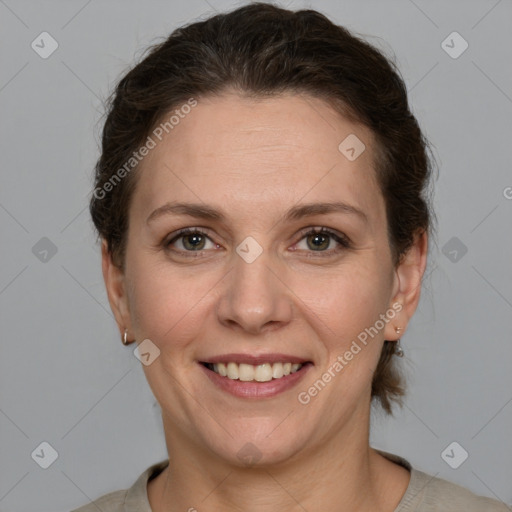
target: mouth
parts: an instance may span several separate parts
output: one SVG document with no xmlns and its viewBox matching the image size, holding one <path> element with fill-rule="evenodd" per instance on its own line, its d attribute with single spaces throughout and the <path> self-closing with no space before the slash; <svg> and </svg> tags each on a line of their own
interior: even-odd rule
<svg viewBox="0 0 512 512">
<path fill-rule="evenodd" d="M 294 386 L 306 373 L 313 365 L 312 361 L 302 360 L 295 357 L 274 355 L 269 357 L 261 356 L 232 355 L 214 358 L 207 361 L 200 361 L 200 365 L 204 370 L 211 381 L 223 390 L 233 395 L 246 398 L 253 397 L 258 398 L 274 396 Z"/>
<path fill-rule="evenodd" d="M 223 377 L 233 380 L 239 380 L 245 382 L 267 382 L 276 379 L 280 379 L 298 371 L 306 364 L 311 364 L 307 362 L 303 363 L 279 362 L 273 363 L 265 363 L 256 365 L 241 363 L 231 362 L 225 363 L 201 363 L 208 369 Z"/>
</svg>

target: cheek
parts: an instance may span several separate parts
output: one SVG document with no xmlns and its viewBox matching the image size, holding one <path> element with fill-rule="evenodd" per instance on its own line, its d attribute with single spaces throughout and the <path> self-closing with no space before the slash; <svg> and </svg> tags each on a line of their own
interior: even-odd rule
<svg viewBox="0 0 512 512">
<path fill-rule="evenodd" d="M 323 278 L 316 281 L 301 279 L 302 288 L 297 295 L 305 298 L 302 310 L 319 339 L 318 352 L 322 354 L 318 370 L 301 388 L 300 400 L 308 399 L 320 409 L 325 408 L 338 413 L 347 415 L 365 401 L 370 394 L 372 378 L 380 356 L 384 331 L 379 329 L 377 335 L 373 330 L 371 335 L 365 330 L 373 327 L 387 308 L 390 284 L 385 275 L 378 271 L 379 266 L 374 263 L 364 264 L 361 258 L 357 264 L 353 263 L 341 267 L 335 272 L 329 273 L 329 278 Z M 295 286 L 299 287 L 299 281 L 295 280 Z"/>
<path fill-rule="evenodd" d="M 325 333 L 325 341 L 333 349 L 337 348 L 342 349 L 354 339 L 366 328 L 372 326 L 383 312 L 385 313 L 390 292 L 390 282 L 383 273 L 379 271 L 378 263 L 373 263 L 369 253 L 367 262 L 362 256 L 359 260 L 353 259 L 328 272 L 306 275 L 295 272 L 290 287 L 301 300 L 296 303 L 308 317 L 318 325 L 318 329 Z"/>
<path fill-rule="evenodd" d="M 155 264 L 141 258 L 134 258 L 127 274 L 132 290 L 130 297 L 130 311 L 134 320 L 134 333 L 137 339 L 149 338 L 158 346 L 172 352 L 195 336 L 200 325 L 199 319 L 204 315 L 204 308 L 208 300 L 206 293 L 214 285 L 207 279 L 199 279 L 191 273 L 178 268 L 174 268 L 167 264 Z"/>
</svg>

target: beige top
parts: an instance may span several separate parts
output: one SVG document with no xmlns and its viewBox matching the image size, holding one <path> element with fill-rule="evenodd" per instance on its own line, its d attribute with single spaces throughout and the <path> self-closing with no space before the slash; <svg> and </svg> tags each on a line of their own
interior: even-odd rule
<svg viewBox="0 0 512 512">
<path fill-rule="evenodd" d="M 403 497 L 394 512 L 511 512 L 512 508 L 499 501 L 485 497 L 478 496 L 461 486 L 414 469 L 408 461 L 396 455 L 378 450 L 377 451 L 390 460 L 403 466 L 411 472 L 410 482 Z M 152 512 L 147 494 L 147 482 L 157 476 L 168 464 L 168 460 L 164 460 L 147 468 L 129 489 L 112 492 L 103 496 L 87 505 L 74 510 L 72 512 L 123 512 Z"/>
</svg>

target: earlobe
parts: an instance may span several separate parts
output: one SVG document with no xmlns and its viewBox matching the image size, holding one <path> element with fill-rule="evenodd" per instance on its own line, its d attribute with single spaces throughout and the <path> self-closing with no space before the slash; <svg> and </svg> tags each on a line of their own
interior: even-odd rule
<svg viewBox="0 0 512 512">
<path fill-rule="evenodd" d="M 405 331 L 408 323 L 415 311 L 418 305 L 421 293 L 422 279 L 426 268 L 428 248 L 428 235 L 424 230 L 416 234 L 413 243 L 395 270 L 395 293 L 391 305 L 396 304 L 401 304 L 400 312 L 396 315 L 396 319 L 392 324 L 389 333 L 386 333 L 386 339 L 393 340 L 397 338 L 395 329 L 397 326 L 401 328 L 401 335 Z"/>
<path fill-rule="evenodd" d="M 125 277 L 123 270 L 114 264 L 111 253 L 109 252 L 106 241 L 102 239 L 102 271 L 108 298 L 110 305 L 115 317 L 121 336 L 123 336 L 126 329 L 131 330 L 131 325 L 129 316 L 128 299 L 126 294 Z"/>
</svg>

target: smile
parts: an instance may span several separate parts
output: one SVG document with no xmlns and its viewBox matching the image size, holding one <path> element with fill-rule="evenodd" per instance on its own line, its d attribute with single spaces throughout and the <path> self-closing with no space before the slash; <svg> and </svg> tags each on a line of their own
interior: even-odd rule
<svg viewBox="0 0 512 512">
<path fill-rule="evenodd" d="M 285 354 L 262 354 L 258 355 L 238 354 L 225 354 L 198 361 L 199 366 L 214 386 L 218 389 L 240 398 L 264 399 L 274 397 L 296 386 L 314 366 L 312 361 L 308 361 L 307 359 Z"/>
<path fill-rule="evenodd" d="M 279 362 L 273 363 L 266 363 L 255 365 L 232 362 L 226 363 L 205 363 L 206 367 L 221 376 L 233 380 L 239 380 L 245 382 L 267 382 L 276 379 L 280 379 L 298 371 L 302 368 L 303 363 L 293 363 L 289 362 L 283 363 Z"/>
</svg>

